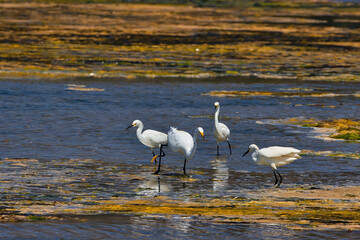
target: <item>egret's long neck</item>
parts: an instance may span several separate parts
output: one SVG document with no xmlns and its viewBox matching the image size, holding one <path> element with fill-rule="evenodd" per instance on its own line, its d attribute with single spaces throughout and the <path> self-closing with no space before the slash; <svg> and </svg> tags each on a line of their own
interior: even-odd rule
<svg viewBox="0 0 360 240">
<path fill-rule="evenodd" d="M 215 114 L 215 118 L 214 116 L 215 120 L 215 125 L 218 125 L 219 124 L 219 120 L 218 119 L 220 110 L 220 106 L 218 106 L 216 111 Z"/>
<path fill-rule="evenodd" d="M 252 157 L 255 162 L 257 162 L 259 159 L 259 149 L 257 146 L 253 148 L 253 150 Z"/>
<path fill-rule="evenodd" d="M 142 143 L 142 133 L 144 126 L 142 123 L 140 124 L 139 124 L 137 129 L 136 132 L 138 138 Z"/>
<path fill-rule="evenodd" d="M 198 130 L 196 129 L 193 135 L 194 146 L 191 151 L 190 156 L 190 158 L 192 158 L 196 151 L 197 146 L 197 142 Z"/>
</svg>

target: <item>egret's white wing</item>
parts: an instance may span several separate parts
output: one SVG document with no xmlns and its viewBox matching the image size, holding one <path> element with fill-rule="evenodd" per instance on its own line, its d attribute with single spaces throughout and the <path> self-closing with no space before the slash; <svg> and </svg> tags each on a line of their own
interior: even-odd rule
<svg viewBox="0 0 360 240">
<path fill-rule="evenodd" d="M 261 164 L 259 163 L 261 165 L 266 165 L 266 161 L 269 165 L 272 163 L 277 167 L 281 166 L 286 165 L 299 158 L 301 157 L 297 154 L 301 152 L 301 151 L 297 149 L 290 147 L 282 147 L 275 146 L 271 147 L 265 148 L 259 150 L 261 157 Z"/>
<path fill-rule="evenodd" d="M 300 156 L 296 154 L 297 157 L 290 155 L 292 156 L 286 155 L 281 157 L 273 158 L 270 160 L 277 166 L 275 167 L 279 167 L 285 165 L 286 165 L 299 158 L 300 158 Z"/>
<path fill-rule="evenodd" d="M 179 131 L 181 142 L 180 144 L 184 149 L 186 155 L 189 155 L 194 147 L 194 140 L 192 136 L 187 132 L 183 131 Z"/>
<path fill-rule="evenodd" d="M 170 131 L 168 133 L 168 144 L 170 149 L 175 152 L 175 150 L 176 152 L 179 146 L 179 141 L 178 130 L 176 128 L 170 127 Z"/>
<path fill-rule="evenodd" d="M 155 147 L 159 147 L 160 144 L 167 144 L 167 134 L 158 131 L 152 130 L 148 129 L 150 130 L 145 130 L 142 134 L 144 138 L 145 139 L 146 139 L 148 146 Z"/>
<path fill-rule="evenodd" d="M 193 139 L 190 134 L 184 131 L 180 131 L 175 128 L 171 127 L 170 126 L 170 130 L 168 133 L 168 143 L 171 150 L 175 152 L 181 152 L 184 154 L 190 150 L 192 150 L 191 149 L 193 145 Z"/>
<path fill-rule="evenodd" d="M 223 123 L 219 123 L 215 125 L 214 134 L 216 139 L 219 141 L 224 142 L 222 141 L 227 141 L 230 136 L 230 131 L 228 127 L 224 124 Z"/>
<path fill-rule="evenodd" d="M 219 123 L 219 129 L 221 133 L 221 134 L 224 138 L 228 138 L 230 135 L 230 131 L 228 127 L 224 124 L 223 123 Z"/>
<path fill-rule="evenodd" d="M 263 148 L 259 150 L 260 154 L 261 155 L 268 158 L 275 158 L 285 156 L 290 156 L 294 154 L 296 154 L 296 155 L 301 152 L 300 150 L 290 147 L 285 147 L 275 146 L 271 146 L 273 147 Z"/>
</svg>

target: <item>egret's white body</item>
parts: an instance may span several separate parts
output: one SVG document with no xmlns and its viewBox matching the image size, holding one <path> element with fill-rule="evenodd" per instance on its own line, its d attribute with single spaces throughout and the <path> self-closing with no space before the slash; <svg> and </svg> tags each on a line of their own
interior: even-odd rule
<svg viewBox="0 0 360 240">
<path fill-rule="evenodd" d="M 215 122 L 214 135 L 217 141 L 217 155 L 219 155 L 219 143 L 222 142 L 228 142 L 229 150 L 230 150 L 230 154 L 232 154 L 230 142 L 229 143 L 230 132 L 229 128 L 224 124 L 219 122 L 218 117 L 219 119 L 220 105 L 218 102 L 215 102 L 214 105 L 216 110 L 215 115 Z"/>
<path fill-rule="evenodd" d="M 281 182 L 282 182 L 282 178 L 280 174 L 276 168 L 290 163 L 297 159 L 302 158 L 298 155 L 301 151 L 295 148 L 291 147 L 287 147 L 275 146 L 259 149 L 257 145 L 251 144 L 247 152 L 242 156 L 245 156 L 248 152 L 252 153 L 252 158 L 257 165 L 264 165 L 271 166 L 273 170 L 275 177 L 275 185 L 280 186 Z M 278 181 L 276 173 L 280 176 L 280 180 Z"/>
<path fill-rule="evenodd" d="M 192 159 L 196 151 L 197 146 L 197 142 L 196 141 L 198 133 L 204 138 L 204 132 L 202 128 L 198 127 L 195 131 L 193 136 L 192 136 L 187 132 L 179 130 L 175 129 L 177 128 L 170 127 L 170 131 L 168 133 L 168 145 L 173 152 L 179 152 L 185 157 L 183 171 L 185 176 L 186 174 L 186 161 Z"/>
<path fill-rule="evenodd" d="M 137 127 L 136 134 L 140 142 L 151 149 L 154 157 L 153 157 L 152 161 L 158 157 L 159 156 L 160 156 L 159 165 L 158 171 L 154 173 L 156 173 L 160 170 L 161 158 L 162 156 L 166 156 L 162 150 L 162 146 L 167 145 L 168 140 L 167 139 L 167 134 L 154 130 L 149 129 L 144 131 L 143 132 L 144 127 L 143 123 L 139 120 L 134 120 L 131 126 L 127 128 L 133 127 Z M 157 155 L 154 154 L 154 149 L 156 148 L 160 148 L 160 153 L 161 154 Z"/>
</svg>

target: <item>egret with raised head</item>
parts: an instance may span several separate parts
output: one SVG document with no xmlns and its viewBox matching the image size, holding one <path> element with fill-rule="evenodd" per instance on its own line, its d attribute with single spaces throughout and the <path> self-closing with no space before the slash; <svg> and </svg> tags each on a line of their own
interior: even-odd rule
<svg viewBox="0 0 360 240">
<path fill-rule="evenodd" d="M 217 141 L 217 155 L 219 155 L 219 143 L 222 142 L 227 142 L 229 149 L 231 155 L 232 153 L 232 151 L 230 141 L 229 143 L 230 132 L 229 128 L 224 124 L 219 122 L 218 117 L 219 119 L 220 106 L 219 102 L 215 102 L 214 104 L 216 112 L 215 113 L 215 122 L 214 135 Z"/>
</svg>

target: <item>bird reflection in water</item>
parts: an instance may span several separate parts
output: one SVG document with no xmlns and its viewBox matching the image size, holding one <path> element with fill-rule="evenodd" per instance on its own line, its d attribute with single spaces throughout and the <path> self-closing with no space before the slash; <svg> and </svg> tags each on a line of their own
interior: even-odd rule
<svg viewBox="0 0 360 240">
<path fill-rule="evenodd" d="M 229 169 L 227 163 L 227 161 L 229 157 L 229 155 L 225 156 L 226 155 L 218 157 L 217 157 L 211 161 L 212 168 L 214 169 L 213 186 L 213 191 L 216 192 L 222 191 L 227 189 L 229 176 Z"/>
<path fill-rule="evenodd" d="M 154 177 L 149 179 L 148 179 L 140 183 L 138 187 L 141 191 L 137 191 L 139 195 L 152 197 L 157 196 L 161 193 L 173 191 L 171 185 L 159 177 Z"/>
</svg>

